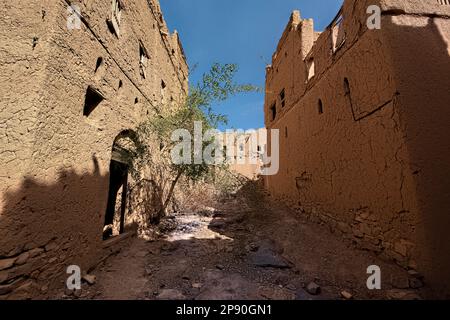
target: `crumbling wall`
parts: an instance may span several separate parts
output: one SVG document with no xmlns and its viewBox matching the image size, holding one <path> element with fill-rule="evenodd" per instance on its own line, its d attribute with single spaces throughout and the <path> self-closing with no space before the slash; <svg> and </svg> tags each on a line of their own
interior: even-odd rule
<svg viewBox="0 0 450 320">
<path fill-rule="evenodd" d="M 349 1 L 344 2 L 340 27 L 345 33 L 345 41 L 336 48 L 333 44 L 337 19 L 317 37 L 312 29 L 310 20 L 303 20 L 295 13 L 275 55 L 273 64 L 267 68 L 265 112 L 266 128 L 280 129 L 280 173 L 265 178 L 265 185 L 271 193 L 317 221 L 325 223 L 363 249 L 373 251 L 396 261 L 402 266 L 423 271 L 432 287 L 445 288 L 450 282 L 444 266 L 448 266 L 448 241 L 444 231 L 448 229 L 448 219 L 443 212 L 448 212 L 448 182 L 441 177 L 448 177 L 448 143 L 442 141 L 447 135 L 448 113 L 442 109 L 448 102 L 448 78 L 443 70 L 448 70 L 448 14 L 450 7 L 429 1 L 426 6 L 416 1 Z M 374 3 L 382 8 L 382 29 L 368 31 L 366 8 Z M 420 14 L 421 9 L 435 18 L 413 17 L 407 14 Z M 287 93 L 286 102 L 282 107 L 280 93 L 284 88 Z M 311 59 L 315 62 L 313 76 L 308 72 Z M 424 240 L 436 231 L 433 244 Z M 271 108 L 275 103 L 277 107 L 275 120 Z M 305 39 L 315 39 L 313 47 Z M 438 264 L 432 267 L 431 262 L 437 260 Z M 306 31 L 301 29 L 304 23 L 307 27 Z M 434 166 L 438 162 L 442 171 Z M 294 57 L 288 58 L 293 49 Z M 429 61 L 428 52 L 433 52 Z"/>
<path fill-rule="evenodd" d="M 403 133 L 405 146 L 408 154 L 407 164 L 409 168 L 407 174 L 412 174 L 416 193 L 416 202 L 418 213 L 416 228 L 416 237 L 413 242 L 417 244 L 413 254 L 419 268 L 427 277 L 428 283 L 437 290 L 436 295 L 440 297 L 450 296 L 450 257 L 449 252 L 450 236 L 448 232 L 450 228 L 450 149 L 449 134 L 450 112 L 448 107 L 450 100 L 450 27 L 450 5 L 438 4 L 431 2 L 426 7 L 422 2 L 404 4 L 404 9 L 387 18 L 383 26 L 386 36 L 385 40 L 391 51 L 398 93 L 399 115 L 398 125 Z"/>
<path fill-rule="evenodd" d="M 1 179 L 0 244 L 0 299 L 8 299 L 46 296 L 56 290 L 64 292 L 67 267 L 72 264 L 80 266 L 84 274 L 102 257 L 102 232 L 109 187 L 109 167 L 114 140 L 122 131 L 134 129 L 144 117 L 156 115 L 161 101 L 177 101 L 187 93 L 188 68 L 177 35 L 169 34 L 157 2 L 144 0 L 122 2 L 122 12 L 119 35 L 115 34 L 106 21 L 112 17 L 112 0 L 72 3 L 80 6 L 82 20 L 81 29 L 68 30 L 67 26 L 68 8 L 72 1 L 58 0 L 23 5 L 13 0 L 1 8 L 6 19 L 2 24 L 1 43 L 7 43 L 6 50 L 1 51 L 0 62 L 7 72 L 1 75 L 2 84 L 1 121 L 7 143 L 3 154 L 12 154 L 9 159 L 2 157 Z M 84 108 L 88 88 L 101 95 L 103 100 L 88 113 Z M 141 71 L 141 54 L 144 50 L 147 59 L 144 78 Z"/>
<path fill-rule="evenodd" d="M 248 179 L 257 180 L 262 172 L 263 163 L 262 156 L 266 148 L 267 142 L 267 137 L 265 129 L 241 131 L 234 131 L 221 133 L 218 137 L 218 141 L 226 146 L 226 159 L 227 169 Z"/>
</svg>

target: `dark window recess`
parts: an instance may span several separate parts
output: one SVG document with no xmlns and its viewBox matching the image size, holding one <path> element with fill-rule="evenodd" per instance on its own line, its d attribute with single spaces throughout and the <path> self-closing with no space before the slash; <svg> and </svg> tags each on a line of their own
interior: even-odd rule
<svg viewBox="0 0 450 320">
<path fill-rule="evenodd" d="M 351 89 L 350 84 L 348 78 L 344 78 L 344 93 L 347 103 L 350 107 L 351 108 L 353 117 L 356 122 L 355 111 L 353 107 L 353 103 L 351 93 Z"/>
<path fill-rule="evenodd" d="M 120 35 L 121 18 L 123 7 L 122 0 L 112 0 L 112 10 L 111 17 L 107 19 L 107 23 L 109 31 L 119 37 Z"/>
<path fill-rule="evenodd" d="M 119 89 L 123 87 L 123 83 L 122 80 L 119 80 L 119 86 L 118 87 Z"/>
<path fill-rule="evenodd" d="M 346 78 L 344 78 L 344 89 L 345 95 L 350 95 L 350 87 L 349 80 Z"/>
<path fill-rule="evenodd" d="M 271 106 L 273 107 L 270 107 L 272 118 L 271 120 L 274 121 L 276 118 L 277 112 L 276 108 L 276 104 L 275 104 L 273 105 Z"/>
<path fill-rule="evenodd" d="M 332 38 L 333 52 L 335 52 L 342 47 L 345 41 L 346 37 L 346 35 L 343 26 L 343 19 L 342 12 L 334 22 L 333 21 L 332 28 Z"/>
<path fill-rule="evenodd" d="M 165 89 L 167 85 L 166 84 L 163 79 L 161 82 L 161 88 L 164 89 Z"/>
<path fill-rule="evenodd" d="M 318 106 L 318 112 L 319 114 L 323 114 L 324 110 L 323 109 L 323 103 L 321 99 L 319 99 Z"/>
<path fill-rule="evenodd" d="M 97 60 L 95 70 L 96 73 L 103 64 L 103 58 L 101 57 L 100 56 Z"/>
<path fill-rule="evenodd" d="M 283 89 L 280 94 L 279 97 L 280 95 L 280 99 L 282 108 L 284 108 L 286 103 L 285 100 L 285 89 Z"/>
<path fill-rule="evenodd" d="M 138 104 L 139 102 L 139 100 L 136 96 L 135 100 L 135 104 Z"/>
<path fill-rule="evenodd" d="M 288 138 L 288 129 L 289 128 L 285 127 L 285 137 Z"/>
<path fill-rule="evenodd" d="M 117 36 L 116 32 L 113 25 L 112 20 L 108 19 L 106 21 L 108 29 L 110 33 Z"/>
<path fill-rule="evenodd" d="M 143 80 L 147 78 L 146 68 L 147 68 L 149 56 L 147 52 L 142 43 L 141 41 L 139 46 L 140 62 L 140 74 Z"/>
<path fill-rule="evenodd" d="M 83 111 L 83 115 L 87 117 L 92 113 L 95 109 L 104 99 L 103 95 L 97 90 L 94 88 L 90 86 L 88 86 L 86 93 L 85 102 Z"/>
<path fill-rule="evenodd" d="M 315 75 L 315 66 L 314 59 L 312 56 L 311 58 L 307 60 L 306 64 L 307 68 L 307 76 L 308 80 L 312 79 Z"/>
<path fill-rule="evenodd" d="M 35 49 L 38 43 L 39 39 L 38 37 L 33 37 L 32 47 L 34 51 L 34 49 Z"/>
<path fill-rule="evenodd" d="M 260 152 L 261 152 L 261 146 L 257 146 L 257 151 Z"/>
</svg>

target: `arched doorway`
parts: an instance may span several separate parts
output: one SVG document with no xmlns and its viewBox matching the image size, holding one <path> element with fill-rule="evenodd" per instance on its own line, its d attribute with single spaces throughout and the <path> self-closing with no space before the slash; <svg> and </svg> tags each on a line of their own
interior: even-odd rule
<svg viewBox="0 0 450 320">
<path fill-rule="evenodd" d="M 103 235 L 103 239 L 105 240 L 115 235 L 124 233 L 125 229 L 125 216 L 127 208 L 128 180 L 129 172 L 136 145 L 136 134 L 130 130 L 125 130 L 118 135 L 114 141 L 112 149 L 112 153 L 110 165 L 110 177 L 107 206 L 105 216 Z"/>
</svg>

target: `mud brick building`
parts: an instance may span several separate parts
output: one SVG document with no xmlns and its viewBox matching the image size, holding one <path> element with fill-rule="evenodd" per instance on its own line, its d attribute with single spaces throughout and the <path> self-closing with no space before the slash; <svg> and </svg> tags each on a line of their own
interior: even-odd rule
<svg viewBox="0 0 450 320">
<path fill-rule="evenodd" d="M 267 129 L 280 129 L 280 173 L 265 178 L 265 185 L 272 194 L 288 202 L 300 212 L 328 225 L 363 249 L 373 251 L 396 261 L 404 267 L 417 270 L 425 275 L 425 282 L 438 293 L 450 294 L 450 108 L 450 6 L 448 1 L 436 0 L 346 0 L 339 14 L 322 33 L 314 31 L 314 22 L 310 19 L 302 19 L 298 11 L 293 13 L 274 54 L 272 65 L 267 67 L 265 109 L 265 121 Z M 367 24 L 369 5 L 378 5 L 381 9 L 381 29 L 368 29 Z"/>
<path fill-rule="evenodd" d="M 223 132 L 218 137 L 226 148 L 227 154 L 227 163 L 229 166 L 229 170 L 251 180 L 258 180 L 262 172 L 263 164 L 262 156 L 266 150 L 267 140 L 267 134 L 265 129 L 257 129 L 255 130 L 239 131 Z"/>
<path fill-rule="evenodd" d="M 129 146 L 133 143 L 133 130 L 144 117 L 158 115 L 160 102 L 176 101 L 188 93 L 188 69 L 177 33 L 170 34 L 164 20 L 157 0 L 122 0 L 74 1 L 64 0 L 18 1 L 8 0 L 1 5 L 0 13 L 0 141 L 0 299 L 24 298 L 45 296 L 54 290 L 65 290 L 66 268 L 70 265 L 79 265 L 84 274 L 103 256 L 109 245 L 102 241 L 103 227 L 112 222 L 119 211 L 122 231 L 129 211 L 126 193 L 128 172 L 127 155 Z"/>
</svg>

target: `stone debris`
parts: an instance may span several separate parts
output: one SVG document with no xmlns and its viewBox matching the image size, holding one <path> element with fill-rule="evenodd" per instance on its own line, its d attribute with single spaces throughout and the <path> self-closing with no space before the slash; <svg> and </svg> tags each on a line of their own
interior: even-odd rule
<svg viewBox="0 0 450 320">
<path fill-rule="evenodd" d="M 7 270 L 3 270 L 5 271 L 0 271 L 0 283 L 2 283 L 8 280 L 9 276 L 9 271 Z"/>
<path fill-rule="evenodd" d="M 273 287 L 260 287 L 258 290 L 259 296 L 266 299 L 271 300 L 295 300 L 296 296 L 294 293 L 288 290 L 285 290 L 281 288 Z"/>
<path fill-rule="evenodd" d="M 251 243 L 246 246 L 246 250 L 249 252 L 254 252 L 258 251 L 259 247 L 258 245 L 254 243 Z"/>
<path fill-rule="evenodd" d="M 290 268 L 289 264 L 280 256 L 273 251 L 269 249 L 265 248 L 267 249 L 261 249 L 254 253 L 252 253 L 250 257 L 252 262 L 255 266 L 266 268 L 271 268 L 286 269 Z"/>
<path fill-rule="evenodd" d="M 309 294 L 314 295 L 319 295 L 321 292 L 321 287 L 317 284 L 315 282 L 311 282 L 306 286 L 306 290 Z"/>
<path fill-rule="evenodd" d="M 341 292 L 341 295 L 344 299 L 349 300 L 353 299 L 353 295 L 349 292 L 344 290 L 344 291 Z"/>
<path fill-rule="evenodd" d="M 159 300 L 184 300 L 187 298 L 179 290 L 171 289 L 164 289 L 158 294 L 156 298 Z"/>
<path fill-rule="evenodd" d="M 0 259 L 0 271 L 3 270 L 10 268 L 13 266 L 16 260 L 16 258 L 11 258 L 7 259 Z"/>
<path fill-rule="evenodd" d="M 75 289 L 71 290 L 67 288 L 66 288 L 63 295 L 62 296 L 63 299 L 77 299 L 81 297 L 84 294 L 82 289 L 77 290 Z"/>
<path fill-rule="evenodd" d="M 293 291 L 296 291 L 297 290 L 296 286 L 292 284 L 288 284 L 286 287 L 286 289 Z"/>
<path fill-rule="evenodd" d="M 82 297 L 83 291 L 84 290 L 79 289 L 81 290 L 74 290 L 74 294 L 73 292 L 74 297 L 78 298 Z"/>
<path fill-rule="evenodd" d="M 179 247 L 179 243 L 169 242 L 168 243 L 164 243 L 161 248 L 161 251 L 168 252 L 172 252 L 176 251 Z"/>
<path fill-rule="evenodd" d="M 298 289 L 295 294 L 295 299 L 298 300 L 304 301 L 308 300 L 312 300 L 311 294 L 310 296 L 304 289 Z"/>
<path fill-rule="evenodd" d="M 404 290 L 395 289 L 391 290 L 388 290 L 386 294 L 388 299 L 393 300 L 422 300 L 420 296 L 415 292 L 410 290 Z"/>
<path fill-rule="evenodd" d="M 139 251 L 141 252 L 138 252 L 135 256 L 139 258 L 143 258 L 147 256 L 148 254 L 148 252 L 143 251 Z"/>
<path fill-rule="evenodd" d="M 421 279 L 416 278 L 412 278 L 410 279 L 409 280 L 409 287 L 413 289 L 419 289 L 425 286 Z"/>
<path fill-rule="evenodd" d="M 96 282 L 96 276 L 87 274 L 83 276 L 83 280 L 84 280 L 90 285 L 94 285 Z"/>
<path fill-rule="evenodd" d="M 408 289 L 410 286 L 409 279 L 407 275 L 403 275 L 392 279 L 392 286 L 397 289 Z"/>
<path fill-rule="evenodd" d="M 193 283 L 192 286 L 192 288 L 197 289 L 203 288 L 201 287 L 204 286 L 200 283 Z"/>
<path fill-rule="evenodd" d="M 22 265 L 26 263 L 30 257 L 30 253 L 29 252 L 25 252 L 23 253 L 19 256 L 18 257 L 16 261 L 15 262 L 16 265 Z"/>
<path fill-rule="evenodd" d="M 145 275 L 149 276 L 153 273 L 152 268 L 151 268 L 148 266 L 146 266 L 145 269 Z"/>
<path fill-rule="evenodd" d="M 216 209 L 211 207 L 205 207 L 205 208 L 197 213 L 200 215 L 206 217 L 214 217 L 216 214 Z"/>
<path fill-rule="evenodd" d="M 408 273 L 412 278 L 421 279 L 421 280 L 423 279 L 423 275 L 415 270 L 409 270 Z"/>
<path fill-rule="evenodd" d="M 116 274 L 96 273 L 99 279 L 96 287 L 83 287 L 85 292 L 97 287 L 104 291 L 99 298 L 112 299 L 202 300 L 256 300 L 260 299 L 277 300 L 321 300 L 330 299 L 353 300 L 355 294 L 349 288 L 355 288 L 354 284 L 365 283 L 366 277 L 358 275 L 355 265 L 369 265 L 374 257 L 363 253 L 353 256 L 354 249 L 335 250 L 341 246 L 332 240 L 332 235 L 326 234 L 326 240 L 317 241 L 316 236 L 322 229 L 310 224 L 299 223 L 300 234 L 309 233 L 310 240 L 298 237 L 296 241 L 288 242 L 291 229 L 282 227 L 291 225 L 295 222 L 291 215 L 286 215 L 285 219 L 275 224 L 272 219 L 265 223 L 262 219 L 270 219 L 273 215 L 268 212 L 266 217 L 260 217 L 265 212 L 250 213 L 241 230 L 234 225 L 227 224 L 225 229 L 218 231 L 211 230 L 208 217 L 181 214 L 173 221 L 183 225 L 186 221 L 197 228 L 178 228 L 153 243 L 137 240 L 129 250 L 129 259 L 124 259 L 119 256 L 112 257 L 110 265 L 114 265 Z M 389 269 L 384 262 L 376 261 L 385 271 L 386 279 L 400 279 L 409 286 L 409 279 L 414 279 L 413 275 L 396 266 Z M 358 294 L 358 299 L 386 299 L 386 291 L 369 292 L 362 290 Z M 406 293 L 392 292 L 389 299 L 417 299 L 416 291 L 410 290 Z M 139 257 L 139 252 L 149 252 L 149 248 L 157 248 L 161 250 L 161 254 L 146 256 L 145 263 Z M 342 275 L 329 269 L 337 262 L 343 263 L 348 270 Z M 226 218 L 240 211 L 231 206 L 231 210 L 223 207 Z M 244 231 L 249 223 L 255 224 L 255 232 L 250 234 Z M 330 254 L 317 254 L 319 246 L 322 251 L 331 247 Z M 344 263 L 353 257 L 360 260 L 355 263 Z M 181 240 L 174 240 L 173 234 Z M 228 253 L 227 247 L 234 249 Z M 123 283 L 130 284 L 125 289 Z M 122 283 L 117 283 L 117 279 L 121 279 Z"/>
<path fill-rule="evenodd" d="M 221 220 L 217 220 L 212 222 L 209 224 L 209 227 L 217 229 L 221 229 L 225 227 L 226 225 L 227 224 L 223 221 Z"/>
</svg>

